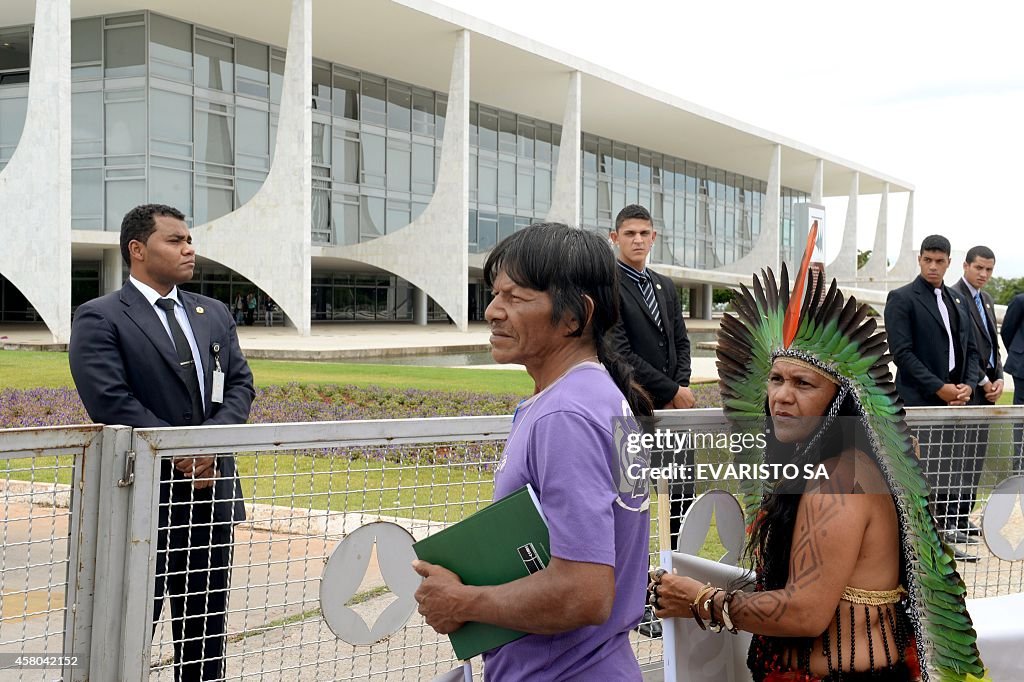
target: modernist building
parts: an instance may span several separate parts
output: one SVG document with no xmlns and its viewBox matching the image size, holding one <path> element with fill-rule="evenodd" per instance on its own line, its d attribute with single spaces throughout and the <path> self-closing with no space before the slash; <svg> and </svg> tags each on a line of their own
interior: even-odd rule
<svg viewBox="0 0 1024 682">
<path fill-rule="evenodd" d="M 850 197 L 841 255 L 828 269 L 848 285 L 886 278 L 886 198 L 890 192 L 913 192 L 907 183 L 707 110 L 427 0 L 220 0 L 6 0 L 0 8 L 0 229 L 0 321 L 43 319 L 59 342 L 68 339 L 73 306 L 119 286 L 125 276 L 117 243 L 120 220 L 128 208 L 143 202 L 171 203 L 188 215 L 201 260 L 191 287 L 226 301 L 253 290 L 272 298 L 301 334 L 316 320 L 416 320 L 451 317 L 459 326 L 480 318 L 487 299 L 480 278 L 482 259 L 494 243 L 535 220 L 558 220 L 606 233 L 618 208 L 635 201 L 651 207 L 660 236 L 651 263 L 690 291 L 690 314 L 709 315 L 711 285 L 729 285 L 794 254 L 793 214 L 795 205 L 837 195 Z M 874 259 L 857 272 L 855 238 L 858 196 L 883 195 Z M 905 269 L 911 254 L 912 199 L 904 226 L 904 245 L 894 269 Z"/>
</svg>

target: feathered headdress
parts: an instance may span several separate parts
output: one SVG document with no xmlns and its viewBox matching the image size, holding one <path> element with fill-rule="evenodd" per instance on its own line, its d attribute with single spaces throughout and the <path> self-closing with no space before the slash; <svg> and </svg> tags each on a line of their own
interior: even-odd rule
<svg viewBox="0 0 1024 682">
<path fill-rule="evenodd" d="M 738 316 L 725 315 L 718 334 L 717 359 L 725 415 L 736 424 L 764 423 L 768 373 L 776 357 L 799 359 L 834 377 L 842 392 L 851 396 L 865 424 L 873 456 L 889 486 L 900 521 L 904 562 L 908 569 L 909 615 L 915 631 L 923 680 L 972 681 L 987 679 L 976 644 L 977 636 L 965 605 L 966 586 L 956 569 L 953 552 L 941 542 L 928 503 L 929 487 L 914 454 L 912 438 L 905 421 L 905 409 L 893 383 L 885 332 L 876 332 L 876 322 L 868 316 L 868 306 L 842 294 L 834 279 L 822 297 L 823 278 L 817 278 L 809 292 L 805 292 L 810 258 L 816 238 L 816 224 L 811 231 L 792 296 L 785 264 L 778 284 L 771 270 L 753 278 L 753 291 L 742 285 L 740 295 L 732 301 Z M 749 512 L 761 498 L 762 490 L 744 490 Z"/>
</svg>

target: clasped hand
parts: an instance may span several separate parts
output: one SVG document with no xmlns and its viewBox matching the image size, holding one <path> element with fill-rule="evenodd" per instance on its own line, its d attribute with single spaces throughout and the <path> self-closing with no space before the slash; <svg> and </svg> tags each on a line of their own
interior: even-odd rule
<svg viewBox="0 0 1024 682">
<path fill-rule="evenodd" d="M 192 457 L 174 458 L 173 463 L 175 468 L 182 474 L 193 479 L 193 488 L 198 489 L 204 489 L 213 486 L 217 477 L 216 464 L 216 456 L 200 456 Z"/>
</svg>

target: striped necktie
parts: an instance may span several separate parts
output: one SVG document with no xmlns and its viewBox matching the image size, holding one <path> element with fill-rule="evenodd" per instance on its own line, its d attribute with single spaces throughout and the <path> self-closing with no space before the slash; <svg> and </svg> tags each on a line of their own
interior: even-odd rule
<svg viewBox="0 0 1024 682">
<path fill-rule="evenodd" d="M 990 348 L 990 354 L 988 358 L 988 363 L 987 367 L 994 367 L 994 344 L 992 343 L 992 339 L 989 333 L 988 322 L 984 306 L 980 296 L 980 292 L 974 294 L 974 300 L 979 312 L 983 330 L 985 335 L 989 342 Z"/>
<path fill-rule="evenodd" d="M 645 271 L 638 280 L 638 284 L 643 298 L 657 326 L 661 329 L 661 323 L 660 314 L 649 274 Z"/>
</svg>

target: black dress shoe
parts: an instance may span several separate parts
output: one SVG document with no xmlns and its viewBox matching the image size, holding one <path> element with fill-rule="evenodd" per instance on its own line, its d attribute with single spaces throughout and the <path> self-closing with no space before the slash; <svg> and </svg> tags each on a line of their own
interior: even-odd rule
<svg viewBox="0 0 1024 682">
<path fill-rule="evenodd" d="M 957 562 L 968 563 L 974 563 L 979 561 L 980 557 L 966 553 L 955 547 L 951 547 L 954 557 Z"/>
<path fill-rule="evenodd" d="M 656 620 L 652 606 L 645 606 L 643 617 L 636 629 L 641 634 L 653 638 L 661 638 L 663 629 L 660 620 Z"/>
<path fill-rule="evenodd" d="M 957 529 L 945 529 L 941 534 L 943 541 L 950 545 L 954 545 L 958 544 L 963 545 L 975 545 L 980 544 L 978 540 L 970 536 L 966 533 Z"/>
<path fill-rule="evenodd" d="M 982 529 L 976 525 L 969 521 L 967 521 L 965 527 L 961 530 L 967 535 L 973 537 L 981 537 L 983 533 Z"/>
</svg>

